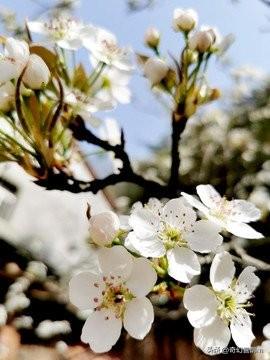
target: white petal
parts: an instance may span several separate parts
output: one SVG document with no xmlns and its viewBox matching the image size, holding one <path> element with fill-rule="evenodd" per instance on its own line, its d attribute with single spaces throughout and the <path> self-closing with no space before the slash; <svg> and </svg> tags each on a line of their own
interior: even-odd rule
<svg viewBox="0 0 270 360">
<path fill-rule="evenodd" d="M 204 205 L 196 198 L 195 197 L 184 192 L 181 192 L 181 194 L 189 204 L 202 212 L 203 214 L 208 215 L 209 211 L 209 209 Z"/>
<path fill-rule="evenodd" d="M 194 276 L 200 274 L 201 269 L 199 261 L 195 253 L 191 250 L 187 248 L 179 247 L 175 247 L 175 248 L 167 252 L 168 264 L 168 271 L 169 275 L 175 279 L 184 283 L 189 283 Z"/>
<path fill-rule="evenodd" d="M 184 236 L 187 241 L 190 248 L 194 251 L 203 253 L 207 253 L 213 251 L 222 244 L 223 238 L 218 232 L 222 230 L 220 226 L 208 220 L 200 220 L 194 224 L 192 232 L 191 232 Z"/>
<path fill-rule="evenodd" d="M 157 275 L 155 271 L 152 266 L 150 261 L 144 258 L 135 258 L 134 261 L 132 270 L 131 274 L 129 278 L 126 282 L 126 285 L 136 297 L 143 297 L 147 295 L 151 291 L 157 280 Z"/>
<path fill-rule="evenodd" d="M 206 184 L 208 185 L 198 185 L 196 188 L 198 194 L 201 200 L 205 205 L 211 209 L 215 209 L 218 205 L 219 201 L 220 203 L 221 198 L 220 194 L 216 191 L 212 185 Z"/>
<path fill-rule="evenodd" d="M 140 239 L 140 238 L 136 236 L 136 235 L 134 231 L 129 233 L 126 239 L 126 240 L 131 246 L 135 248 L 138 253 L 145 257 L 149 257 L 158 258 L 164 256 L 166 252 L 165 248 L 161 240 L 156 236 Z"/>
<path fill-rule="evenodd" d="M 236 222 L 229 222 L 226 227 L 226 230 L 236 236 L 243 238 L 250 239 L 254 239 L 263 238 L 264 236 L 260 233 L 255 230 L 250 226 L 248 224 Z"/>
<path fill-rule="evenodd" d="M 35 21 L 28 21 L 27 24 L 28 28 L 30 31 L 31 32 L 42 34 L 48 35 L 47 34 L 48 30 L 47 29 L 44 25 L 44 23 L 43 22 Z"/>
<path fill-rule="evenodd" d="M 149 210 L 144 208 L 141 208 L 132 213 L 130 216 L 129 224 L 135 232 L 138 237 L 141 238 L 147 238 L 152 236 L 156 234 L 157 229 L 159 226 L 160 221 L 159 217 Z"/>
<path fill-rule="evenodd" d="M 203 309 L 209 305 L 209 304 L 213 304 L 217 305 L 218 304 L 216 298 L 213 291 L 205 286 L 203 285 L 197 284 L 199 285 L 195 285 L 190 288 L 186 289 L 184 294 L 183 301 L 185 308 L 191 311 L 198 311 Z"/>
<path fill-rule="evenodd" d="M 23 77 L 23 80 L 26 85 L 33 89 L 40 89 L 45 86 L 46 86 L 49 81 L 50 77 L 50 72 L 46 64 L 42 58 L 35 54 L 31 54 L 29 58 L 29 59 L 26 70 Z"/>
<path fill-rule="evenodd" d="M 131 99 L 131 92 L 129 88 L 125 86 L 113 86 L 111 90 L 114 98 L 120 103 L 122 104 L 126 104 L 130 103 Z"/>
<path fill-rule="evenodd" d="M 251 296 L 254 291 L 258 286 L 260 282 L 260 278 L 253 273 L 256 271 L 256 268 L 252 266 L 247 266 L 241 273 L 238 278 L 237 283 L 236 281 L 235 291 L 237 295 L 238 302 L 243 303 L 247 301 Z"/>
<path fill-rule="evenodd" d="M 96 307 L 101 304 L 102 298 L 102 292 L 104 289 L 104 284 L 100 276 L 98 276 L 90 272 L 82 272 L 72 277 L 69 284 L 69 294 L 70 302 L 76 306 L 81 310 L 92 309 Z"/>
<path fill-rule="evenodd" d="M 30 53 L 28 44 L 24 41 L 17 40 L 13 38 L 9 37 L 11 38 L 7 38 L 5 45 L 5 53 L 7 57 L 14 59 L 20 68 L 23 69 L 27 62 L 29 58 Z"/>
<path fill-rule="evenodd" d="M 211 355 L 215 355 L 222 352 L 222 351 L 229 343 L 231 336 L 230 331 L 228 327 L 221 319 L 217 317 L 211 324 L 205 327 L 194 329 L 194 341 L 195 345 L 201 349 L 205 353 Z"/>
<path fill-rule="evenodd" d="M 197 217 L 196 213 L 192 208 L 188 207 L 183 204 L 183 199 L 179 198 L 180 199 L 173 199 L 167 202 L 162 211 L 162 215 L 161 215 L 165 222 L 182 230 L 185 232 L 188 232 L 192 230 L 192 227 L 195 222 Z"/>
<path fill-rule="evenodd" d="M 88 343 L 93 351 L 98 353 L 105 352 L 109 351 L 112 347 L 117 341 L 121 333 L 122 323 L 121 319 L 115 317 L 115 314 L 111 310 L 105 309 L 101 309 L 103 310 L 93 312 L 86 321 L 82 330 L 81 340 L 85 343 Z"/>
<path fill-rule="evenodd" d="M 232 209 L 230 215 L 230 219 L 233 221 L 240 222 L 244 222 L 257 221 L 261 216 L 261 211 L 252 203 L 248 201 L 242 200 L 233 200 L 229 202 L 232 207 Z"/>
<path fill-rule="evenodd" d="M 252 325 L 251 320 L 246 311 L 246 310 L 242 309 L 237 312 L 237 314 L 233 318 L 231 322 L 230 327 L 232 335 L 232 337 L 236 345 L 241 348 L 247 348 L 251 347 L 251 344 L 255 337 L 252 331 Z"/>
<path fill-rule="evenodd" d="M 64 49 L 71 50 L 78 50 L 81 46 L 82 48 L 82 40 L 80 38 L 76 37 L 75 38 L 69 39 L 62 39 L 58 41 L 57 40 L 57 45 L 62 48 Z"/>
<path fill-rule="evenodd" d="M 195 328 L 200 328 L 206 326 L 207 326 L 213 322 L 216 316 L 216 306 L 212 305 L 209 305 L 209 306 L 201 310 L 195 311 L 188 311 L 187 316 L 188 319 L 191 325 Z"/>
<path fill-rule="evenodd" d="M 268 339 L 270 339 L 270 323 L 268 323 L 268 324 L 264 326 L 263 331 L 263 335 Z"/>
<path fill-rule="evenodd" d="M 153 306 L 150 301 L 150 300 L 144 297 L 139 299 L 134 299 L 128 303 L 126 309 L 123 322 L 125 328 L 130 335 L 134 338 L 141 340 L 145 337 L 150 330 L 154 319 L 154 315 Z"/>
<path fill-rule="evenodd" d="M 231 255 L 227 252 L 223 252 L 215 255 L 210 270 L 210 281 L 214 289 L 214 290 L 219 291 L 226 290 L 231 285 L 235 272 L 235 268 Z"/>
<path fill-rule="evenodd" d="M 0 58 L 0 84 L 6 83 L 6 82 L 10 80 L 15 79 L 20 75 L 20 72 L 18 70 L 16 63 L 13 62 L 9 59 L 4 58 Z"/>
<path fill-rule="evenodd" d="M 122 279 L 120 281 L 126 280 L 130 275 L 132 270 L 133 264 L 133 258 L 130 254 L 124 247 L 119 245 L 120 246 L 115 246 L 111 248 L 101 248 L 98 252 L 98 258 L 99 264 L 101 271 L 105 276 L 109 275 L 113 275 Z"/>
</svg>

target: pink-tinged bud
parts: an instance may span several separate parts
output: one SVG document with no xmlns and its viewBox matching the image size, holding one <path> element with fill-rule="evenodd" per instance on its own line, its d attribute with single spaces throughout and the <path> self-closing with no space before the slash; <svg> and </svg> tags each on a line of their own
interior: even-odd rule
<svg viewBox="0 0 270 360">
<path fill-rule="evenodd" d="M 198 16 L 196 12 L 192 9 L 186 9 L 186 10 L 178 8 L 174 10 L 173 17 L 173 28 L 175 31 L 179 31 L 188 32 L 192 30 L 196 27 L 198 20 Z"/>
<path fill-rule="evenodd" d="M 89 230 L 91 239 L 94 243 L 100 246 L 105 246 L 110 245 L 116 236 L 120 228 L 120 223 L 119 219 L 117 215 L 111 211 L 107 211 L 96 215 L 91 216 L 90 221 L 89 219 L 90 226 Z"/>
<path fill-rule="evenodd" d="M 201 53 L 203 53 L 209 51 L 214 42 L 213 34 L 209 31 L 199 31 L 193 35 L 189 38 L 189 47 L 191 50 L 195 50 Z"/>
<path fill-rule="evenodd" d="M 146 30 L 144 40 L 146 45 L 150 47 L 150 48 L 154 48 L 158 47 L 160 40 L 160 34 L 159 30 L 153 27 L 151 27 Z"/>
<path fill-rule="evenodd" d="M 31 54 L 28 61 L 27 65 L 26 70 L 23 77 L 23 81 L 26 85 L 32 89 L 40 89 L 46 86 L 50 79 L 50 71 L 46 64 L 43 60 L 42 58 L 35 54 Z"/>
<path fill-rule="evenodd" d="M 146 62 L 144 66 L 144 73 L 147 78 L 148 78 L 152 85 L 155 85 L 161 82 L 166 76 L 169 69 L 168 65 L 162 59 L 155 57 L 151 58 L 149 58 Z"/>
</svg>

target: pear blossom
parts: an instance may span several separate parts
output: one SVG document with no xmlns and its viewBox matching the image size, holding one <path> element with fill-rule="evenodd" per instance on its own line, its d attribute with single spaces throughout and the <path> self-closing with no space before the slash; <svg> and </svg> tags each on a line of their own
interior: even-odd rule
<svg viewBox="0 0 270 360">
<path fill-rule="evenodd" d="M 148 78 L 152 85 L 156 85 L 162 81 L 166 76 L 168 72 L 169 68 L 165 61 L 157 57 L 152 57 L 147 60 L 144 65 L 144 73 L 147 78 Z"/>
<path fill-rule="evenodd" d="M 147 29 L 144 36 L 144 40 L 145 44 L 151 48 L 155 48 L 159 45 L 160 39 L 160 34 L 159 30 L 153 27 L 151 27 Z"/>
<path fill-rule="evenodd" d="M 191 9 L 182 9 L 178 8 L 174 10 L 173 17 L 173 28 L 175 31 L 179 31 L 188 32 L 194 29 L 196 26 L 198 22 L 198 15 L 195 10 Z"/>
<path fill-rule="evenodd" d="M 117 341 L 120 335 L 122 326 L 125 328 L 129 335 L 137 339 L 143 339 L 149 332 L 154 319 L 153 307 L 150 300 L 145 297 L 152 289 L 157 279 L 156 273 L 148 260 L 144 258 L 134 258 L 123 246 L 115 246 L 111 248 L 101 248 L 98 253 L 99 272 L 96 274 L 89 272 L 82 272 L 76 275 L 71 279 L 69 291 L 70 297 L 70 301 L 81 310 L 91 309 L 92 312 L 87 319 L 82 330 L 81 340 L 85 343 L 88 343 L 93 351 L 98 353 L 109 351 Z"/>
<path fill-rule="evenodd" d="M 61 16 L 45 21 L 30 21 L 26 23 L 30 32 L 37 33 L 45 36 L 46 41 L 57 44 L 61 48 L 69 50 L 78 50 L 83 44 L 83 40 L 89 36 L 95 31 L 93 26 L 89 25 L 85 25 L 68 16 Z"/>
<path fill-rule="evenodd" d="M 185 193 L 181 193 L 189 203 L 203 213 L 210 220 L 218 224 L 229 232 L 236 236 L 250 239 L 261 238 L 264 236 L 255 230 L 250 226 L 247 223 L 258 220 L 261 214 L 260 210 L 255 205 L 248 201 L 238 199 L 229 201 L 225 197 L 221 197 L 219 193 L 214 188 L 214 187 L 208 184 L 209 185 L 198 185 L 196 189 L 202 203 L 194 197 Z"/>
<path fill-rule="evenodd" d="M 200 30 L 191 35 L 188 40 L 189 47 L 191 50 L 195 50 L 201 53 L 204 53 L 210 50 L 210 49 L 214 43 L 215 39 L 214 37 L 214 33 L 208 30 Z"/>
<path fill-rule="evenodd" d="M 161 209 L 157 202 L 151 204 L 150 209 L 147 205 L 144 207 L 136 206 L 130 216 L 129 223 L 133 231 L 130 232 L 127 237 L 127 243 L 134 247 L 138 253 L 145 257 L 158 258 L 166 256 L 168 261 L 168 274 L 175 279 L 184 283 L 189 283 L 194 276 L 200 274 L 201 268 L 199 260 L 195 252 L 204 253 L 209 253 L 217 248 L 221 244 L 223 239 L 219 232 L 220 226 L 208 220 L 202 220 L 196 221 L 196 212 L 190 207 L 185 205 L 182 199 L 171 199 Z"/>
<path fill-rule="evenodd" d="M 133 69 L 132 60 L 132 52 L 130 48 L 122 48 L 120 47 L 114 34 L 102 28 L 96 28 L 92 35 L 84 39 L 83 40 L 84 47 L 90 52 L 90 58 L 92 62 L 96 63 L 96 61 L 103 63 L 116 68 L 120 70 L 129 71 Z"/>
<path fill-rule="evenodd" d="M 240 274 L 237 280 L 235 277 L 235 267 L 231 255 L 227 252 L 217 253 L 214 258 L 210 270 L 210 280 L 212 288 L 207 287 L 203 285 L 195 285 L 185 291 L 183 302 L 184 306 L 188 311 L 187 316 L 191 324 L 194 328 L 194 343 L 198 347 L 205 353 L 210 355 L 214 353 L 221 352 L 229 343 L 231 336 L 238 347 L 245 348 L 250 347 L 252 342 L 255 338 L 252 331 L 252 325 L 249 312 L 245 309 L 251 306 L 249 300 L 252 296 L 253 292 L 259 284 L 260 280 L 254 273 L 257 268 L 250 266 L 246 267 Z"/>
<path fill-rule="evenodd" d="M 93 126 L 99 126 L 99 121 L 92 115 L 96 112 L 102 110 L 109 110 L 113 108 L 113 104 L 111 100 L 102 99 L 87 93 L 83 92 L 76 88 L 66 88 L 64 94 L 65 92 L 65 103 L 71 106 L 74 116 L 78 115 L 82 117 L 85 121 L 89 122 Z"/>
<path fill-rule="evenodd" d="M 4 55 L 0 56 L 0 84 L 2 84 L 19 77 L 25 68 L 25 72 L 22 81 L 29 87 L 33 89 L 39 89 L 46 85 L 49 81 L 50 77 L 50 72 L 47 66 L 41 57 L 35 54 L 30 54 L 29 46 L 25 41 L 21 41 L 10 37 L 6 39 Z"/>
<path fill-rule="evenodd" d="M 223 56 L 228 49 L 232 44 L 233 43 L 235 38 L 233 34 L 229 34 L 223 37 L 220 33 L 217 27 L 211 27 L 207 25 L 202 25 L 201 28 L 202 31 L 208 31 L 211 35 L 213 40 L 212 49 L 213 51 L 217 53 L 218 56 Z"/>
<path fill-rule="evenodd" d="M 15 96 L 15 86 L 11 83 L 13 82 L 9 81 L 0 86 L 0 111 L 5 112 L 11 111 L 14 106 Z"/>
<path fill-rule="evenodd" d="M 131 99 L 131 92 L 128 86 L 131 76 L 131 71 L 121 71 L 116 68 L 106 68 L 102 73 L 99 79 L 93 87 L 94 93 L 97 88 L 96 98 L 105 103 L 111 104 L 112 107 L 116 107 L 118 103 L 122 104 L 126 104 L 130 103 Z"/>
<path fill-rule="evenodd" d="M 103 246 L 110 245 L 116 236 L 120 229 L 120 222 L 118 217 L 113 211 L 107 211 L 91 216 L 89 222 L 90 228 L 89 226 L 89 231 L 91 239 L 96 245 Z"/>
</svg>

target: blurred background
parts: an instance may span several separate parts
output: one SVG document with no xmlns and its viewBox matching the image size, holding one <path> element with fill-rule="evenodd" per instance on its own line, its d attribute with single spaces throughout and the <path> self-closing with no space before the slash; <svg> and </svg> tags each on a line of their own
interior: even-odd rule
<svg viewBox="0 0 270 360">
<path fill-rule="evenodd" d="M 189 122 L 181 143 L 181 181 L 186 191 L 193 193 L 196 185 L 202 183 L 210 183 L 227 196 L 252 200 L 262 211 L 262 219 L 255 227 L 266 235 L 265 239 L 241 243 L 248 255 L 254 256 L 264 262 L 270 262 L 270 231 L 269 224 L 270 202 L 270 93 L 269 65 L 270 53 L 270 3 L 259 0 L 220 1 L 204 0 L 144 0 L 55 1 L 29 0 L 2 0 L 0 4 L 1 34 L 20 34 L 25 19 L 33 20 L 69 11 L 77 18 L 106 28 L 116 35 L 121 45 L 131 45 L 136 52 L 148 53 L 143 44 L 144 32 L 150 26 L 156 26 L 162 33 L 161 48 L 164 54 L 178 54 L 182 44 L 178 34 L 171 29 L 172 13 L 176 7 L 193 8 L 198 12 L 201 24 L 216 26 L 223 35 L 231 33 L 235 36 L 235 42 L 223 58 L 210 64 L 208 75 L 211 85 L 220 88 L 222 95 L 219 101 L 206 107 Z M 4 327 L 0 335 L 0 359 L 30 359 L 38 354 L 43 359 L 87 359 L 95 356 L 79 345 L 80 329 L 86 314 L 80 314 L 68 304 L 65 288 L 72 272 L 79 268 L 88 267 L 95 263 L 95 251 L 89 252 L 87 244 L 88 228 L 85 212 L 89 202 L 95 212 L 113 208 L 125 214 L 132 204 L 141 197 L 140 189 L 122 184 L 94 195 L 90 194 L 77 195 L 56 191 L 46 191 L 34 185 L 21 169 L 5 164 L 0 166 L 0 290 L 0 303 L 9 309 L 8 326 Z M 127 148 L 137 170 L 149 178 L 161 182 L 168 178 L 170 135 L 170 111 L 151 90 L 139 67 L 134 72 L 131 83 L 132 99 L 131 104 L 118 106 L 115 110 L 101 115 L 105 118 L 116 118 L 125 131 Z M 178 313 L 177 305 L 160 301 L 158 305 L 158 320 L 152 333 L 141 344 L 124 336 L 110 358 L 179 359 L 207 358 L 192 347 L 192 330 Z M 111 158 L 105 154 L 96 154 L 96 149 L 83 145 L 73 166 L 81 178 L 90 179 L 107 175 L 113 167 Z M 256 313 L 255 329 L 258 345 L 262 339 L 261 329 L 270 319 L 270 280 L 269 271 L 258 271 L 263 283 L 257 292 L 254 313 Z M 239 355 L 229 354 L 230 358 L 250 358 L 251 354 Z M 82 51 L 80 60 L 87 65 L 88 60 L 87 53 Z M 0 325 L 6 322 L 5 316 L 0 307 Z"/>
</svg>

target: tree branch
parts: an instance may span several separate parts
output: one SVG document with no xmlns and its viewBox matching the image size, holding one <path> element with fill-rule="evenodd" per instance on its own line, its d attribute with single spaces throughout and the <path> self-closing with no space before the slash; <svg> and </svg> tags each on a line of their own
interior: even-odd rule
<svg viewBox="0 0 270 360">
<path fill-rule="evenodd" d="M 270 271 L 270 264 L 267 263 L 263 261 L 253 257 L 248 254 L 247 253 L 242 247 L 234 242 L 230 243 L 232 249 L 234 249 L 238 256 L 239 255 L 240 256 L 242 260 L 246 265 L 250 265 L 255 266 L 258 270 L 269 271 Z"/>
<path fill-rule="evenodd" d="M 185 128 L 187 122 L 187 118 L 185 116 L 181 116 L 178 112 L 173 112 L 172 119 L 172 132 L 171 155 L 171 171 L 170 178 L 168 183 L 168 187 L 173 196 L 177 196 L 177 194 L 179 190 L 179 174 L 180 162 L 179 143 L 181 138 L 181 134 L 182 134 Z"/>
<path fill-rule="evenodd" d="M 135 184 L 143 188 L 147 198 L 154 196 L 158 198 L 167 197 L 168 195 L 168 187 L 152 180 L 148 180 L 141 176 L 135 173 L 131 165 L 130 160 L 125 150 L 125 141 L 123 131 L 121 135 L 121 143 L 117 145 L 111 145 L 108 141 L 100 139 L 87 128 L 86 127 L 83 119 L 78 116 L 70 125 L 70 129 L 72 130 L 74 138 L 80 141 L 85 141 L 88 143 L 98 146 L 107 151 L 112 151 L 118 159 L 122 160 L 123 164 L 122 168 L 120 168 L 118 174 L 111 174 L 104 178 L 100 179 L 95 179 L 89 182 L 81 181 L 76 179 L 62 171 L 50 170 L 46 179 L 41 179 L 36 181 L 37 184 L 49 190 L 57 189 L 60 190 L 66 190 L 74 193 L 87 192 L 91 192 L 95 194 L 108 186 L 123 182 L 127 182 Z"/>
</svg>

